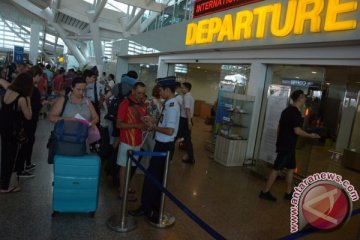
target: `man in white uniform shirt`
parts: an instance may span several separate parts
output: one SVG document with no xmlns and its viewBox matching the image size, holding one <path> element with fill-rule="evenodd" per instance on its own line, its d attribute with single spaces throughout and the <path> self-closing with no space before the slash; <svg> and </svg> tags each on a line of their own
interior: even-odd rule
<svg viewBox="0 0 360 240">
<path fill-rule="evenodd" d="M 145 121 L 149 128 L 155 131 L 155 138 L 156 142 L 153 152 L 163 152 L 172 151 L 179 126 L 180 108 L 175 96 L 175 77 L 166 77 L 158 79 L 158 84 L 160 88 L 160 95 L 165 101 L 163 109 L 158 123 L 146 120 Z M 141 200 L 142 204 L 140 208 L 129 212 L 132 216 L 139 216 L 146 215 L 152 223 L 159 223 L 159 214 L 161 198 L 161 191 L 146 177 L 144 180 L 142 195 Z M 158 182 L 163 183 L 163 179 L 166 157 L 151 157 L 148 169 L 149 174 L 153 175 Z"/>
<path fill-rule="evenodd" d="M 192 85 L 188 82 L 184 82 L 183 84 L 182 82 L 182 88 L 184 96 L 183 97 L 183 103 L 181 107 L 180 128 L 183 137 L 186 150 L 186 154 L 181 158 L 184 163 L 193 164 L 195 163 L 193 148 L 193 147 L 191 139 L 191 132 L 193 124 L 192 118 L 194 113 L 194 99 L 190 93 Z"/>
</svg>

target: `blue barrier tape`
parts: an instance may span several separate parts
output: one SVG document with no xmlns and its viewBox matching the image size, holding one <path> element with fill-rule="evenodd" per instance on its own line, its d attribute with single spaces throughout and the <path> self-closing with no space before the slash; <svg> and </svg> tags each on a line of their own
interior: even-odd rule
<svg viewBox="0 0 360 240">
<path fill-rule="evenodd" d="M 151 156 L 160 157 L 166 157 L 167 155 L 167 153 L 165 152 L 151 152 L 135 151 L 131 151 L 132 155 L 137 156 L 149 156 L 153 157 Z"/>
<path fill-rule="evenodd" d="M 139 161 L 137 161 L 130 153 L 130 158 L 137 166 L 140 170 L 144 172 L 145 176 L 149 178 L 154 185 L 161 191 L 172 201 L 187 215 L 192 219 L 202 228 L 207 232 L 213 237 L 218 240 L 224 240 L 226 239 L 222 235 L 212 228 L 205 222 L 196 215 L 187 207 L 157 181 L 141 164 Z"/>
<path fill-rule="evenodd" d="M 322 229 L 317 229 L 312 227 L 307 229 L 290 235 L 281 238 L 278 240 L 293 240 L 301 238 L 312 233 L 314 233 L 319 231 Z M 351 217 L 352 217 L 358 214 L 360 214 L 360 208 L 353 211 L 352 210 Z"/>
</svg>

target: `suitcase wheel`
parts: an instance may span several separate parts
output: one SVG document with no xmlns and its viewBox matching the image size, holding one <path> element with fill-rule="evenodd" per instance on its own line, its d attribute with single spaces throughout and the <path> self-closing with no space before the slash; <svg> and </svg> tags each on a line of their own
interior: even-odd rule
<svg viewBox="0 0 360 240">
<path fill-rule="evenodd" d="M 53 211 L 52 215 L 50 216 L 54 217 L 59 213 L 57 211 Z"/>
</svg>

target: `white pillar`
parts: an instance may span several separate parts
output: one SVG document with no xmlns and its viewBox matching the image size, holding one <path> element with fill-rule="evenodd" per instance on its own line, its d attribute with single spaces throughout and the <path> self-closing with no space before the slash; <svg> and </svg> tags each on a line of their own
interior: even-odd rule
<svg viewBox="0 0 360 240">
<path fill-rule="evenodd" d="M 158 63 L 157 79 L 158 78 L 160 78 L 168 76 L 168 72 L 169 64 L 166 63 L 162 58 L 163 57 L 160 57 Z"/>
<path fill-rule="evenodd" d="M 251 126 L 249 134 L 247 150 L 246 155 L 246 159 L 253 157 L 255 148 L 257 132 L 258 128 L 260 113 L 261 109 L 261 105 L 266 77 L 267 66 L 259 62 L 253 62 L 251 65 L 251 69 L 250 73 L 249 82 L 247 93 L 249 95 L 255 96 L 255 102 L 253 108 Z"/>
<path fill-rule="evenodd" d="M 41 31 L 41 26 L 37 24 L 31 24 L 30 42 L 30 46 L 29 59 L 32 64 L 36 64 L 38 62 L 36 62 L 38 54 L 39 39 L 40 29 Z"/>
<path fill-rule="evenodd" d="M 116 74 L 115 78 L 116 77 L 115 81 L 116 83 L 120 83 L 122 74 L 126 74 L 128 71 L 128 60 L 127 58 L 119 57 L 117 59 Z"/>
<path fill-rule="evenodd" d="M 98 23 L 90 23 L 91 35 L 92 35 L 94 51 L 95 55 L 96 64 L 100 75 L 102 74 L 103 64 L 102 56 L 103 56 L 102 44 L 101 44 L 99 28 L 97 24 Z"/>
</svg>

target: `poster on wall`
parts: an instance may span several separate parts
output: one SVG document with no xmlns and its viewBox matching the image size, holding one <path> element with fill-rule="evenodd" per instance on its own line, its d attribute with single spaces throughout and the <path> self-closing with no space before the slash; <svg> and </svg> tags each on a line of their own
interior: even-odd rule
<svg viewBox="0 0 360 240">
<path fill-rule="evenodd" d="M 291 90 L 291 86 L 275 85 L 270 85 L 268 91 L 268 95 L 266 112 L 263 131 L 262 134 L 259 157 L 260 159 L 273 164 L 276 158 L 276 148 L 277 132 L 278 124 L 280 119 L 281 113 L 287 106 L 289 97 Z"/>
</svg>

